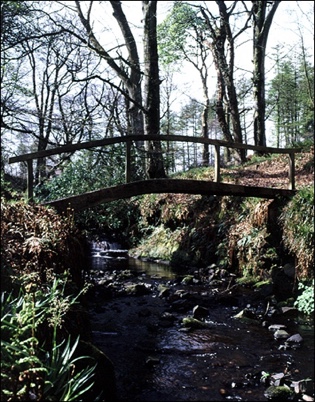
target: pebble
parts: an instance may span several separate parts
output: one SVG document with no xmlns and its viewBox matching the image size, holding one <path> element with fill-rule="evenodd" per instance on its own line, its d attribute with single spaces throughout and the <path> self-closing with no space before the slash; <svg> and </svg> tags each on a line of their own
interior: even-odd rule
<svg viewBox="0 0 315 402">
<path fill-rule="evenodd" d="M 279 329 L 275 331 L 274 336 L 275 339 L 287 339 L 289 337 L 289 333 L 284 330 L 280 329 Z"/>
<path fill-rule="evenodd" d="M 268 328 L 269 331 L 276 331 L 282 329 L 283 331 L 286 327 L 285 325 L 279 324 L 272 324 L 274 325 L 270 325 Z"/>
</svg>

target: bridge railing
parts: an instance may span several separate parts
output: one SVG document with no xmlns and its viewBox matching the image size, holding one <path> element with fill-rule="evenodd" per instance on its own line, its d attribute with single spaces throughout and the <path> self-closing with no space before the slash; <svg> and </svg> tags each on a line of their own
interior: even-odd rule
<svg viewBox="0 0 315 402">
<path fill-rule="evenodd" d="M 88 149 L 122 143 L 126 143 L 125 177 L 126 183 L 130 182 L 131 174 L 131 144 L 134 142 L 149 141 L 156 140 L 162 142 L 189 142 L 202 144 L 206 144 L 214 146 L 214 166 L 215 172 L 214 177 L 214 181 L 219 183 L 221 180 L 220 168 L 221 164 L 220 157 L 220 147 L 250 150 L 267 154 L 288 154 L 289 158 L 288 162 L 289 170 L 288 175 L 289 181 L 288 190 L 295 190 L 295 153 L 301 152 L 301 148 L 280 148 L 256 146 L 252 145 L 198 137 L 175 135 L 148 135 L 144 136 L 140 135 L 128 135 L 130 136 L 114 137 L 74 144 L 69 144 L 50 149 L 40 151 L 16 156 L 9 158 L 9 163 L 27 162 L 27 197 L 29 200 L 33 198 L 33 160 L 59 154 L 72 152 L 83 149 Z"/>
</svg>

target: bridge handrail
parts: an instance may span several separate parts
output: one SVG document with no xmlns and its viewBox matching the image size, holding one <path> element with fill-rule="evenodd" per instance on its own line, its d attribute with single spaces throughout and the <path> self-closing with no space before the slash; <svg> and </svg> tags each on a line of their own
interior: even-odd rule
<svg viewBox="0 0 315 402">
<path fill-rule="evenodd" d="M 114 137 L 73 144 L 69 144 L 50 149 L 35 152 L 12 157 L 9 158 L 9 164 L 20 162 L 27 162 L 27 199 L 33 199 L 33 159 L 42 158 L 62 153 L 72 152 L 83 149 L 88 149 L 103 146 L 121 143 L 126 143 L 126 182 L 130 182 L 130 146 L 132 142 L 155 141 L 175 141 L 189 142 L 213 145 L 215 146 L 215 176 L 214 181 L 220 183 L 220 146 L 237 149 L 246 149 L 256 151 L 260 151 L 264 153 L 276 153 L 289 155 L 289 190 L 295 190 L 295 166 L 294 157 L 295 153 L 301 152 L 301 148 L 285 148 L 265 147 L 226 141 L 222 140 L 216 140 L 202 137 L 198 137 L 177 135 L 128 135 L 126 136 Z"/>
<path fill-rule="evenodd" d="M 221 140 L 217 140 L 200 137 L 173 135 L 129 135 L 127 136 L 114 137 L 73 144 L 69 144 L 50 149 L 35 152 L 12 157 L 9 158 L 9 164 L 40 158 L 62 153 L 72 152 L 77 150 L 86 149 L 119 143 L 126 142 L 151 141 L 155 140 L 160 141 L 174 141 L 191 142 L 222 146 L 229 148 L 254 150 L 255 151 L 261 151 L 267 153 L 276 153 L 285 154 L 301 152 L 301 148 L 281 148 L 257 146 Z"/>
</svg>

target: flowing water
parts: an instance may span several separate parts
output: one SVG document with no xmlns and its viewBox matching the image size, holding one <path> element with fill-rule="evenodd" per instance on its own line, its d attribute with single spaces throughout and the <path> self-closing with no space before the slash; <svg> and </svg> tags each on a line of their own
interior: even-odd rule
<svg viewBox="0 0 315 402">
<path fill-rule="evenodd" d="M 313 359 L 314 355 L 314 338 L 313 327 L 298 325 L 295 320 L 278 317 L 270 319 L 266 328 L 257 320 L 240 320 L 233 317 L 247 305 L 252 296 L 251 292 L 235 297 L 221 298 L 219 302 L 210 297 L 209 287 L 203 284 L 183 285 L 176 278 L 176 274 L 166 265 L 140 261 L 122 255 L 117 258 L 93 254 L 94 269 L 105 273 L 127 269 L 135 272 L 137 281 L 151 286 L 152 291 L 148 294 L 137 296 L 124 295 L 106 300 L 99 299 L 91 308 L 94 342 L 113 362 L 116 374 L 118 400 L 123 402 L 142 401 L 222 401 L 227 400 L 242 401 L 266 401 L 264 394 L 266 386 L 261 380 L 263 373 L 288 373 L 296 381 L 308 378 L 314 379 Z M 205 320 L 209 327 L 187 331 L 181 324 L 181 320 L 192 312 L 177 308 L 164 298 L 158 297 L 157 287 L 160 283 L 190 293 L 193 303 L 206 305 L 209 313 Z M 286 324 L 289 334 L 300 333 L 304 339 L 304 345 L 298 350 L 286 350 L 279 348 L 283 341 L 275 340 L 272 332 L 268 330 L 268 324 Z M 172 315 L 172 321 L 162 320 L 164 313 Z"/>
</svg>

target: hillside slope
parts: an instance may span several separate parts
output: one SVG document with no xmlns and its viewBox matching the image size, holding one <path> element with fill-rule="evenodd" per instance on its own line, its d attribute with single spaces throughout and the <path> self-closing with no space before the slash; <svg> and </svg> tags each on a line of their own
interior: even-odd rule
<svg viewBox="0 0 315 402">
<path fill-rule="evenodd" d="M 314 235 L 312 229 L 314 221 L 314 148 L 296 155 L 295 165 L 296 169 L 295 180 L 297 193 L 291 202 L 283 199 L 271 200 L 234 197 L 210 197 L 182 194 L 154 194 L 138 197 L 137 202 L 141 217 L 134 235 L 141 239 L 132 250 L 132 254 L 137 257 L 155 260 L 168 260 L 174 267 L 202 267 L 216 264 L 240 275 L 258 278 L 265 278 L 274 266 L 280 266 L 290 263 L 297 267 L 297 274 L 302 277 L 312 276 L 314 261 Z M 278 188 L 288 188 L 288 179 L 289 163 L 287 154 L 263 158 L 254 158 L 245 165 L 235 168 L 221 168 L 222 182 Z M 214 175 L 213 168 L 196 168 L 180 175 L 184 178 L 212 180 Z M 291 228 L 287 221 L 291 216 Z"/>
</svg>

